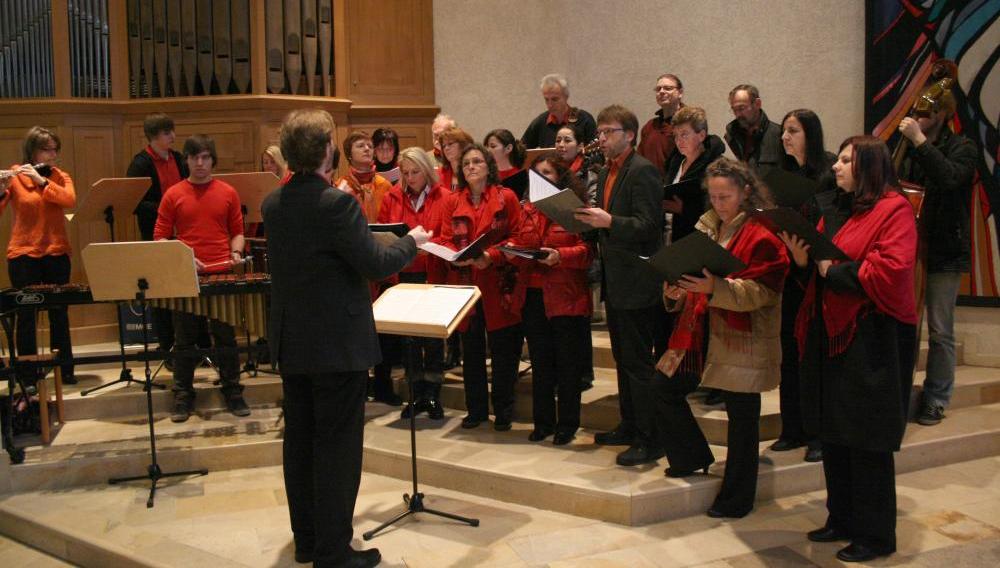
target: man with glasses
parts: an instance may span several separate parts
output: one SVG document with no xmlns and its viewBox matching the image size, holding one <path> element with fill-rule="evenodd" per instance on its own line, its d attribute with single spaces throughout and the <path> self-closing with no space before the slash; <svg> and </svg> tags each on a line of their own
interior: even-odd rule
<svg viewBox="0 0 1000 568">
<path fill-rule="evenodd" d="M 654 90 L 656 102 L 660 108 L 650 120 L 642 127 L 637 152 L 651 162 L 660 172 L 661 176 L 665 174 L 666 163 L 674 152 L 676 147 L 673 139 L 671 121 L 674 114 L 684 105 L 682 101 L 684 91 L 682 81 L 675 75 L 667 73 L 658 77 Z"/>
<path fill-rule="evenodd" d="M 638 121 L 634 113 L 618 104 L 603 109 L 598 117 L 598 141 L 607 161 L 597 180 L 597 206 L 577 210 L 575 218 L 595 228 L 587 237 L 598 242 L 602 271 L 602 298 L 605 302 L 610 339 L 617 370 L 621 421 L 613 431 L 596 434 L 595 443 L 603 445 L 626 445 L 630 447 L 617 456 L 616 463 L 625 466 L 652 463 L 664 455 L 655 433 L 651 385 L 654 375 L 653 345 L 656 323 L 661 304 L 662 283 L 635 268 L 640 256 L 652 256 L 661 245 L 663 222 L 662 204 L 663 196 L 661 177 L 653 164 L 633 150 L 638 132 Z"/>
<path fill-rule="evenodd" d="M 567 124 L 573 126 L 583 138 L 580 142 L 585 144 L 594 139 L 596 126 L 593 116 L 584 110 L 572 107 L 568 103 L 569 91 L 568 82 L 562 75 L 550 74 L 542 78 L 540 86 L 547 110 L 536 117 L 528 126 L 522 137 L 522 141 L 527 149 L 540 148 L 553 148 L 555 144 L 555 137 L 559 129 Z"/>
<path fill-rule="evenodd" d="M 729 103 L 735 119 L 726 126 L 725 140 L 736 158 L 747 163 L 757 170 L 758 175 L 764 175 L 770 168 L 779 165 L 782 147 L 781 136 L 781 126 L 770 121 L 763 110 L 759 91 L 754 85 L 742 84 L 733 88 L 729 95 Z"/>
</svg>

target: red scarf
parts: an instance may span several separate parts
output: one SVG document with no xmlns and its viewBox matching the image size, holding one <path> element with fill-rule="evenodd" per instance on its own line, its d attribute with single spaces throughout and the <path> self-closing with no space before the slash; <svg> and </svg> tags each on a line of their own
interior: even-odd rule
<svg viewBox="0 0 1000 568">
<path fill-rule="evenodd" d="M 835 356 L 843 353 L 852 343 L 859 319 L 873 309 L 902 322 L 913 324 L 917 322 L 914 288 L 914 273 L 917 245 L 917 234 L 913 211 L 907 200 L 893 188 L 887 188 L 883 197 L 868 211 L 851 216 L 833 238 L 833 243 L 853 260 L 860 263 L 858 275 L 865 294 L 835 292 L 827 285 L 822 292 L 822 313 L 828 339 L 828 356 Z M 795 323 L 795 333 L 801 358 L 805 351 L 806 338 L 811 320 L 815 316 L 817 275 L 813 273 Z M 820 220 L 818 229 L 823 230 L 824 220 Z"/>
<path fill-rule="evenodd" d="M 357 180 L 358 183 L 362 185 L 366 185 L 371 183 L 376 173 L 376 168 L 374 162 L 367 171 L 363 171 L 356 169 L 352 166 L 350 168 L 350 175 Z"/>
<path fill-rule="evenodd" d="M 569 165 L 569 169 L 574 173 L 578 173 L 583 165 L 584 156 L 582 152 L 579 153 Z"/>
<path fill-rule="evenodd" d="M 747 219 L 728 242 L 727 250 L 746 265 L 745 269 L 727 276 L 731 279 L 754 280 L 776 291 L 781 292 L 788 269 L 788 257 L 783 244 L 770 231 L 753 219 Z M 686 353 L 681 361 L 681 367 L 684 371 L 701 373 L 704 355 L 702 350 L 709 299 L 707 294 L 688 292 L 685 300 L 685 304 L 669 341 L 669 349 L 681 350 Z M 745 334 L 745 345 L 737 346 L 749 353 L 752 322 L 751 312 L 742 312 L 713 308 L 718 312 L 730 328 Z"/>
</svg>

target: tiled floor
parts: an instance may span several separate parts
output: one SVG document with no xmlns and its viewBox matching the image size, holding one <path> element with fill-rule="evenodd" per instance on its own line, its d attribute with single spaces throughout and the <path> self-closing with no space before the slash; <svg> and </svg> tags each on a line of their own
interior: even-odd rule
<svg viewBox="0 0 1000 568">
<path fill-rule="evenodd" d="M 356 512 L 356 547 L 377 546 L 384 556 L 383 566 L 446 566 L 659 567 L 682 566 L 741 567 L 762 566 L 829 566 L 839 564 L 833 557 L 840 544 L 810 544 L 803 534 L 824 521 L 823 491 L 766 502 L 747 518 L 735 521 L 721 521 L 701 516 L 633 528 L 422 486 L 431 507 L 482 519 L 478 529 L 425 515 L 407 520 L 366 544 L 359 536 L 401 508 L 401 494 L 409 489 L 406 481 L 365 474 Z M 280 466 L 209 473 L 206 477 L 173 482 L 158 494 L 155 509 L 145 509 L 146 490 L 142 484 L 123 487 L 94 486 L 0 497 L 0 515 L 13 510 L 85 540 L 101 542 L 136 557 L 173 566 L 236 566 L 275 567 L 294 566 Z M 900 516 L 898 524 L 899 553 L 873 565 L 968 566 L 1000 566 L 1000 457 L 992 457 L 898 476 Z M 58 562 L 11 542 L 0 541 L 0 566 L 59 566 Z"/>
</svg>

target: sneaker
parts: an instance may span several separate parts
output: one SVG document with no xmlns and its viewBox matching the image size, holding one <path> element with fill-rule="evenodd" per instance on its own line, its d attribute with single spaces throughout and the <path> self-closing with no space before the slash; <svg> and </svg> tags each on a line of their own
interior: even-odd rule
<svg viewBox="0 0 1000 568">
<path fill-rule="evenodd" d="M 226 398 L 227 409 L 235 416 L 240 417 L 250 416 L 251 411 L 241 394 L 236 394 Z"/>
<path fill-rule="evenodd" d="M 944 411 L 944 407 L 940 405 L 932 403 L 925 403 L 922 407 L 917 417 L 917 422 L 922 425 L 929 426 L 939 424 L 945 416 Z"/>
<path fill-rule="evenodd" d="M 193 411 L 193 405 L 191 400 L 184 398 L 175 398 L 173 407 L 170 418 L 172 422 L 177 423 L 185 422 Z"/>
</svg>

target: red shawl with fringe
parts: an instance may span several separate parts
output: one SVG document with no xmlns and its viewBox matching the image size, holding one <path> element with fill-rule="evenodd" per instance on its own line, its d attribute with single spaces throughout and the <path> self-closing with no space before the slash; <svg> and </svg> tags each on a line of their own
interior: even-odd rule
<svg viewBox="0 0 1000 568">
<path fill-rule="evenodd" d="M 821 298 L 822 312 L 828 339 L 828 356 L 836 356 L 847 350 L 853 340 L 859 319 L 873 309 L 904 323 L 915 324 L 917 320 L 914 287 L 914 272 L 917 250 L 917 232 L 913 209 L 907 200 L 893 188 L 888 189 L 869 211 L 852 215 L 831 240 L 851 259 L 860 263 L 858 274 L 864 293 L 834 291 L 828 286 L 824 287 Z M 816 308 L 816 272 L 811 278 L 795 324 L 795 333 L 799 348 L 800 358 L 805 352 L 806 336 Z M 820 220 L 818 229 L 823 230 L 824 221 Z"/>
<path fill-rule="evenodd" d="M 730 240 L 726 249 L 746 265 L 745 269 L 726 276 L 731 279 L 754 280 L 778 292 L 782 290 L 788 267 L 788 257 L 783 244 L 776 236 L 754 219 L 747 219 Z M 709 300 L 706 294 L 688 292 L 683 309 L 669 341 L 669 349 L 685 351 L 680 367 L 685 371 L 701 373 L 704 356 L 702 352 L 704 332 Z M 751 332 L 752 317 L 751 312 L 742 312 L 713 308 L 717 310 L 730 328 L 747 334 Z"/>
</svg>

